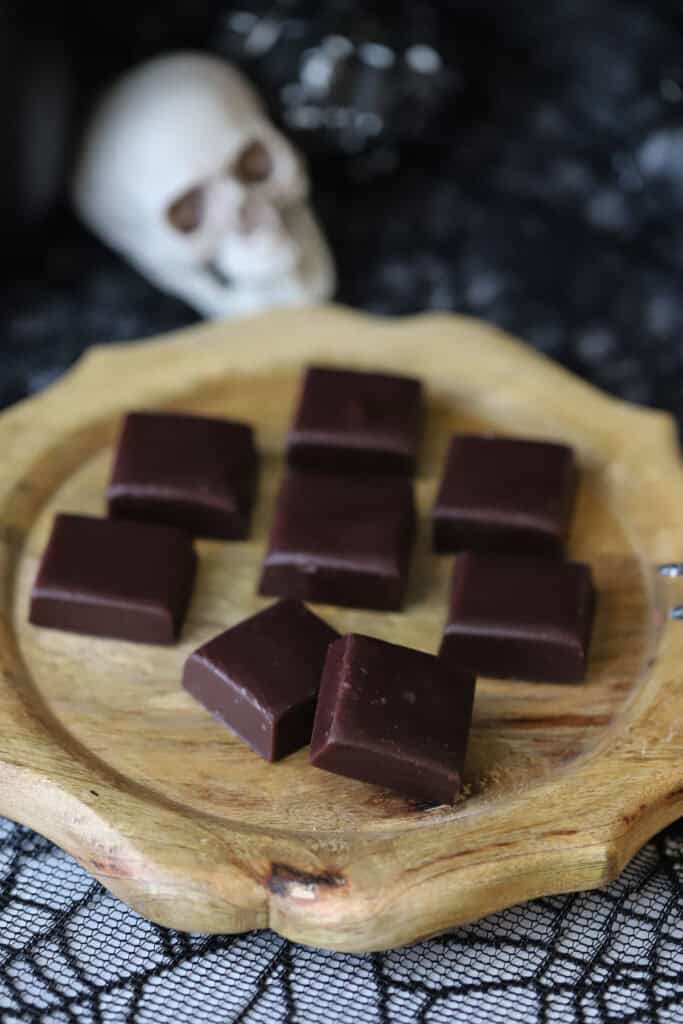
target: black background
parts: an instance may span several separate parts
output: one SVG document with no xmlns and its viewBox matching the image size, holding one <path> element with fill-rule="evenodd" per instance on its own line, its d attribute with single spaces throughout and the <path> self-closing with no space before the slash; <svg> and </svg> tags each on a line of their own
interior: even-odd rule
<svg viewBox="0 0 683 1024">
<path fill-rule="evenodd" d="M 379 107 L 385 110 L 384 130 L 370 153 L 349 155 L 333 138 L 301 132 L 296 140 L 309 153 L 316 205 L 339 265 L 338 301 L 381 314 L 404 314 L 427 309 L 464 311 L 500 324 L 592 381 L 630 400 L 657 405 L 683 417 L 682 373 L 683 167 L 683 7 L 668 0 L 594 3 L 589 0 L 461 4 L 245 3 L 235 5 L 178 3 L 160 19 L 153 4 L 108 4 L 69 23 L 76 119 L 110 75 L 140 58 L 170 47 L 199 45 L 241 56 L 224 29 L 232 9 L 298 20 L 308 45 L 339 29 L 398 47 L 429 38 L 459 82 L 431 117 L 391 110 L 393 80 L 377 86 Z M 0 401 L 8 403 L 52 380 L 90 343 L 145 336 L 194 321 L 194 314 L 177 300 L 163 296 L 81 229 L 64 206 L 35 234 L 24 233 L 10 245 L 0 292 Z M 242 63 L 265 86 L 275 117 L 282 117 L 278 86 L 297 77 L 300 53 L 295 46 L 281 46 Z"/>
</svg>

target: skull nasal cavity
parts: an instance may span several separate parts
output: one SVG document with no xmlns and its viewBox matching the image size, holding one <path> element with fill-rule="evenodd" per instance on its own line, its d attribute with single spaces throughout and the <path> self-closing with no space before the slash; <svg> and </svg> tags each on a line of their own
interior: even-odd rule
<svg viewBox="0 0 683 1024">
<path fill-rule="evenodd" d="M 268 178 L 272 170 L 272 161 L 268 151 L 263 143 L 258 141 L 253 141 L 244 148 L 237 158 L 233 166 L 233 171 L 236 177 L 244 184 L 253 184 L 263 181 Z"/>
<path fill-rule="evenodd" d="M 168 207 L 167 216 L 170 223 L 179 231 L 183 233 L 188 233 L 197 229 L 201 222 L 203 210 L 203 190 L 199 186 L 186 192 L 177 199 Z"/>
</svg>

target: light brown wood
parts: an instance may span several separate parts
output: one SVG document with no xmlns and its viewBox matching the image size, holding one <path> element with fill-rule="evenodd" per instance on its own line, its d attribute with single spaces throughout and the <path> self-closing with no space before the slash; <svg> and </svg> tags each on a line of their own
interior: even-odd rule
<svg viewBox="0 0 683 1024">
<path fill-rule="evenodd" d="M 669 608 L 683 599 L 683 581 L 657 575 L 654 566 L 683 558 L 683 482 L 671 419 L 611 400 L 492 328 L 457 316 L 429 316 L 390 322 L 329 308 L 276 313 L 239 323 L 206 325 L 153 342 L 92 350 L 57 386 L 0 416 L 0 812 L 37 829 L 68 850 L 113 892 L 156 921 L 185 930 L 233 931 L 268 925 L 295 940 L 345 950 L 380 949 L 414 940 L 530 897 L 600 885 L 612 878 L 650 835 L 683 812 L 683 623 L 670 620 Z M 457 429 L 481 429 L 566 440 L 578 451 L 583 476 L 569 554 L 592 562 L 599 589 L 599 610 L 589 677 L 583 686 L 557 686 L 480 680 L 467 771 L 467 796 L 454 808 L 426 809 L 393 793 L 314 770 L 305 751 L 269 766 L 212 720 L 179 686 L 182 660 L 197 644 L 266 603 L 254 595 L 284 440 L 302 366 L 311 361 L 419 373 L 428 392 L 428 422 L 417 487 L 422 524 L 406 610 L 401 615 L 321 608 L 334 625 L 434 651 L 442 628 L 451 559 L 429 554 L 428 513 L 448 436 Z M 56 510 L 102 512 L 112 445 L 122 414 L 130 408 L 165 406 L 245 418 L 256 424 L 265 464 L 253 535 L 246 543 L 201 543 L 199 580 L 180 644 L 172 649 L 143 647 L 38 629 L 27 624 L 28 593 Z"/>
</svg>

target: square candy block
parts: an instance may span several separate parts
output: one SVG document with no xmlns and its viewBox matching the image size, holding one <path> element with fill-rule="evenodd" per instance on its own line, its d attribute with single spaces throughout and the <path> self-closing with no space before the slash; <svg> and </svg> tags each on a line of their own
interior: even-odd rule
<svg viewBox="0 0 683 1024">
<path fill-rule="evenodd" d="M 376 473 L 413 473 L 419 440 L 422 411 L 422 389 L 419 380 L 401 376 L 311 366 L 306 373 L 299 403 L 287 440 L 288 462 L 293 465 L 339 472 L 366 470 Z"/>
<path fill-rule="evenodd" d="M 342 775 L 394 789 L 421 800 L 453 803 L 460 792 L 473 706 L 475 675 L 451 669 L 431 655 L 356 634 L 337 639 L 328 649 L 314 725 L 310 757 L 313 765 Z"/>
<path fill-rule="evenodd" d="M 107 492 L 109 513 L 112 517 L 159 522 L 180 527 L 197 536 L 224 539 L 240 539 L 246 536 L 256 480 L 258 459 L 251 427 L 244 423 L 184 414 L 156 412 L 135 412 L 127 415 L 119 442 L 112 475 Z"/>
<path fill-rule="evenodd" d="M 190 536 L 175 528 L 154 524 L 108 520 L 76 515 L 61 514 L 56 517 L 50 539 L 42 560 L 32 593 L 29 620 L 36 625 L 86 634 L 154 644 L 172 644 L 179 633 L 190 598 L 196 567 L 196 558 Z"/>
<path fill-rule="evenodd" d="M 590 567 L 580 563 L 567 563 L 548 559 L 482 555 L 467 552 L 456 559 L 449 614 L 439 655 L 445 663 L 459 668 L 465 666 L 480 675 L 533 681 L 574 682 L 582 680 L 586 673 L 595 605 L 595 595 Z"/>
<path fill-rule="evenodd" d="M 568 446 L 548 442 L 511 438 L 462 435 L 451 440 L 444 472 L 433 512 L 434 547 L 437 552 L 455 552 L 463 550 L 506 552 L 561 557 L 570 524 L 576 486 L 576 470 L 573 452 Z"/>
<path fill-rule="evenodd" d="M 400 610 L 406 586 L 415 517 L 412 484 L 406 477 L 342 476 L 291 469 L 285 475 L 279 493 L 260 585 L 261 594 L 347 606 L 385 610 Z"/>
<path fill-rule="evenodd" d="M 297 601 L 282 601 L 233 626 L 195 651 L 186 662 L 182 685 L 218 719 L 227 725 L 266 760 L 276 761 L 310 742 L 315 705 L 327 648 L 339 635 L 322 620 Z"/>
</svg>

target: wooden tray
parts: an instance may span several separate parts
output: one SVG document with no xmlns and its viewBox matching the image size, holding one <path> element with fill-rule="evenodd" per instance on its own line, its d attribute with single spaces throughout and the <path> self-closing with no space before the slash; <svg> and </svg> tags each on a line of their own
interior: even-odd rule
<svg viewBox="0 0 683 1024">
<path fill-rule="evenodd" d="M 674 621 L 683 598 L 676 567 L 655 571 L 683 554 L 683 482 L 671 419 L 609 399 L 488 326 L 461 317 L 431 316 L 393 322 L 327 309 L 275 313 L 258 319 L 199 327 L 158 341 L 92 350 L 56 387 L 0 416 L 0 812 L 34 828 L 69 851 L 108 888 L 151 919 L 183 930 L 234 931 L 269 926 L 298 941 L 345 950 L 372 950 L 405 943 L 538 895 L 598 886 L 613 878 L 644 841 L 683 811 L 683 623 Z M 400 615 L 324 608 L 336 629 L 361 631 L 433 652 L 442 629 L 451 559 L 429 554 L 428 514 L 449 433 L 463 428 L 566 440 L 577 448 L 583 472 L 570 554 L 592 562 L 599 590 L 599 608 L 589 678 L 585 685 L 565 686 L 479 681 L 467 771 L 467 797 L 454 808 L 422 806 L 388 791 L 312 769 L 305 750 L 272 767 L 214 722 L 179 686 L 182 661 L 197 644 L 266 603 L 254 596 L 287 427 L 303 365 L 312 360 L 419 373 L 428 387 L 428 423 L 417 488 L 422 524 L 406 611 Z M 138 407 L 168 407 L 250 419 L 257 428 L 266 463 L 252 538 L 244 543 L 201 542 L 198 584 L 179 646 L 159 649 L 41 630 L 27 624 L 28 593 L 56 510 L 101 513 L 113 442 L 123 411 Z"/>
</svg>

